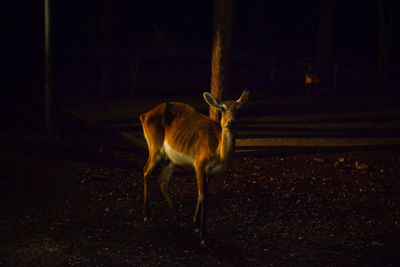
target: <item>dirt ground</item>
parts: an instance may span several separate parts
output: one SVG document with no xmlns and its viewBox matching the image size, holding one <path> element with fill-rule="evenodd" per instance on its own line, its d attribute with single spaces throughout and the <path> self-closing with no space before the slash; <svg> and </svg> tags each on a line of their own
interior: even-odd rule
<svg viewBox="0 0 400 267">
<path fill-rule="evenodd" d="M 143 223 L 142 208 L 143 195 L 142 168 L 146 159 L 116 137 L 99 133 L 67 132 L 60 143 L 51 142 L 37 133 L 7 133 L 0 136 L 5 143 L 1 145 L 0 265 L 11 266 L 56 266 L 60 265 L 105 266 L 129 265 L 142 266 L 168 265 L 183 266 L 239 266 L 345 266 L 349 265 L 394 266 L 400 263 L 400 151 L 393 149 L 372 149 L 359 151 L 312 153 L 275 151 L 261 157 L 236 157 L 225 175 L 212 180 L 209 193 L 208 225 L 210 242 L 209 247 L 203 250 L 191 224 L 197 196 L 194 176 L 190 172 L 179 170 L 175 173 L 169 189 L 181 216 L 179 224 L 175 223 L 155 181 L 150 186 L 150 204 L 152 220 L 147 224 Z"/>
</svg>

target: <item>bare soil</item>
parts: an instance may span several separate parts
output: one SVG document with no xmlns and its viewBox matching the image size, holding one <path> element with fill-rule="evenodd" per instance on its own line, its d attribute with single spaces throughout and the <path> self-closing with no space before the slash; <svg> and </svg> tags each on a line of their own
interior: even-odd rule
<svg viewBox="0 0 400 267">
<path fill-rule="evenodd" d="M 174 221 L 155 180 L 150 184 L 150 204 L 152 220 L 147 224 L 143 223 L 142 208 L 142 168 L 147 157 L 136 152 L 116 137 L 100 133 L 67 132 L 60 142 L 51 142 L 37 133 L 9 133 L 2 133 L 1 139 L 6 142 L 1 145 L 0 258 L 0 266 L 57 266 L 61 265 L 104 266 L 130 265 L 141 266 L 169 265 L 184 266 L 233 266 L 237 265 L 252 266 L 344 266 L 351 265 L 390 266 L 400 265 L 400 152 L 395 149 L 366 149 L 359 151 L 302 152 L 298 151 L 274 151 L 264 156 L 235 158 L 226 174 L 212 180 L 209 190 L 208 224 L 210 243 L 207 249 L 202 248 L 191 224 L 197 196 L 193 173 L 179 170 L 175 173 L 169 189 L 181 216 L 179 224 Z"/>
</svg>

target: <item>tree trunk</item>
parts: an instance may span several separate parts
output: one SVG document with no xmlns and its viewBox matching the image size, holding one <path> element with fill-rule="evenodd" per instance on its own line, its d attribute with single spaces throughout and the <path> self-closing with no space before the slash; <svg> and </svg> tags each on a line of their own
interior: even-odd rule
<svg viewBox="0 0 400 267">
<path fill-rule="evenodd" d="M 115 52 L 114 29 L 114 11 L 115 3 L 111 0 L 103 0 L 102 23 L 103 47 L 102 51 L 103 55 L 102 74 L 102 96 L 110 96 L 116 88 L 115 89 L 116 83 L 115 73 L 116 75 L 115 66 Z"/>
<path fill-rule="evenodd" d="M 333 38 L 334 18 L 334 0 L 320 0 L 319 22 L 318 29 L 318 36 L 316 57 L 317 61 L 322 62 L 331 62 L 332 58 L 332 42 Z"/>
<path fill-rule="evenodd" d="M 213 42 L 212 51 L 211 74 L 211 93 L 219 100 L 221 100 L 224 92 L 228 91 L 230 86 L 229 80 L 230 76 L 230 59 L 232 40 L 232 24 L 233 0 L 214 0 L 213 21 Z M 214 108 L 210 108 L 210 117 L 218 122 L 220 118 L 218 111 Z"/>
<path fill-rule="evenodd" d="M 264 24 L 266 9 L 266 4 L 267 4 L 265 0 L 256 0 L 255 3 L 255 33 L 254 35 L 258 44 L 260 44 L 265 40 L 265 36 L 264 35 L 266 31 L 265 28 L 265 22 Z"/>
<path fill-rule="evenodd" d="M 57 124 L 58 114 L 58 110 L 55 97 L 54 96 L 54 87 L 52 71 L 51 43 L 52 23 L 52 0 L 45 0 L 44 4 L 45 26 L 44 24 L 45 32 L 45 121 L 47 133 L 48 137 L 55 139 L 59 139 L 59 134 Z"/>
<path fill-rule="evenodd" d="M 377 71 L 378 81 L 380 84 L 384 84 L 388 82 L 390 78 L 390 57 L 392 37 L 392 27 L 394 19 L 394 11 L 393 13 L 394 6 L 392 0 L 379 0 L 378 5 L 379 24 L 378 25 L 378 46 Z"/>
</svg>

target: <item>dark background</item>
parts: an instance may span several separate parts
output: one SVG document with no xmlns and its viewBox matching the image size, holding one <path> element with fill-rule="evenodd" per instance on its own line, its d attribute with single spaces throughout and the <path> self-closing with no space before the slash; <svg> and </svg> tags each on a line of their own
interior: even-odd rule
<svg viewBox="0 0 400 267">
<path fill-rule="evenodd" d="M 200 103 L 208 111 L 200 93 L 210 89 L 213 24 L 213 1 L 114 1 L 115 85 L 104 95 L 103 70 L 103 0 L 53 0 L 52 59 L 54 102 L 63 112 L 56 117 L 54 133 L 45 123 L 45 98 L 44 1 L 2 1 L 1 11 L 2 27 L 1 102 L 2 114 L 0 137 L 0 198 L 0 265 L 20 266 L 107 265 L 182 266 L 190 262 L 195 266 L 207 265 L 346 266 L 400 266 L 400 208 L 399 89 L 399 1 L 392 0 L 394 16 L 390 79 L 384 83 L 378 79 L 378 1 L 335 0 L 332 63 L 338 70 L 336 92 L 327 83 L 315 86 L 308 93 L 304 85 L 305 70 L 291 69 L 291 75 L 271 81 L 271 60 L 285 57 L 290 63 L 316 59 L 320 0 L 307 1 L 235 0 L 233 24 L 232 93 L 236 98 L 246 86 L 252 93 L 243 114 L 241 138 L 292 140 L 303 141 L 293 146 L 260 146 L 245 154 L 246 146 L 239 147 L 227 172 L 211 182 L 209 189 L 208 225 L 211 249 L 203 250 L 191 224 L 197 189 L 191 172 L 176 170 L 170 191 L 181 216 L 180 227 L 175 224 L 155 179 L 150 184 L 151 223 L 143 224 L 143 168 L 148 153 L 130 145 L 135 137 L 143 137 L 138 115 L 163 101 L 177 100 L 192 104 Z M 301 146 L 315 138 L 331 142 L 344 141 L 348 146 Z M 155 45 L 156 29 L 168 40 Z M 366 146 L 351 146 L 362 140 Z"/>
<path fill-rule="evenodd" d="M 154 93 L 167 95 L 179 93 L 196 93 L 209 89 L 212 36 L 212 23 L 213 1 L 116 1 L 114 31 L 116 50 L 116 95 L 131 96 Z M 300 58 L 315 58 L 318 30 L 319 1 L 234 1 L 232 70 L 234 79 L 232 91 L 247 87 L 254 91 L 277 93 L 269 81 L 270 63 L 272 58 L 284 56 L 296 60 Z M 54 79 L 54 87 L 60 101 L 101 96 L 102 32 L 102 1 L 73 1 L 59 0 L 53 2 L 53 34 L 52 47 Z M 332 62 L 338 65 L 337 93 L 397 93 L 399 63 L 398 4 L 394 1 L 395 10 L 391 56 L 391 82 L 382 86 L 376 82 L 378 43 L 378 1 L 351 1 L 335 0 Z M 44 9 L 42 1 L 15 1 L 5 5 L 2 14 L 6 21 L 3 36 L 3 72 L 5 76 L 3 91 L 5 106 L 12 113 L 23 110 L 35 111 L 43 109 L 44 95 Z M 132 67 L 132 56 L 151 46 L 155 36 L 154 25 L 169 37 L 170 43 L 162 43 L 140 59 L 140 83 L 132 90 L 129 80 Z M 285 88 L 286 96 L 295 93 L 291 88 Z"/>
</svg>

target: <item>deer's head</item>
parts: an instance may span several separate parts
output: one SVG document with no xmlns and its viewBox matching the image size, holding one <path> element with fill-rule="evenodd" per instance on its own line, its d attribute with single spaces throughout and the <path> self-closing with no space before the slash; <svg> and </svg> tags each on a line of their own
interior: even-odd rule
<svg viewBox="0 0 400 267">
<path fill-rule="evenodd" d="M 211 106 L 221 111 L 221 119 L 220 123 L 222 128 L 226 128 L 232 130 L 236 128 L 237 115 L 240 111 L 244 104 L 249 98 L 249 91 L 245 88 L 238 100 L 222 101 L 218 101 L 212 94 L 208 92 L 203 92 L 203 96 L 206 102 Z"/>
</svg>

